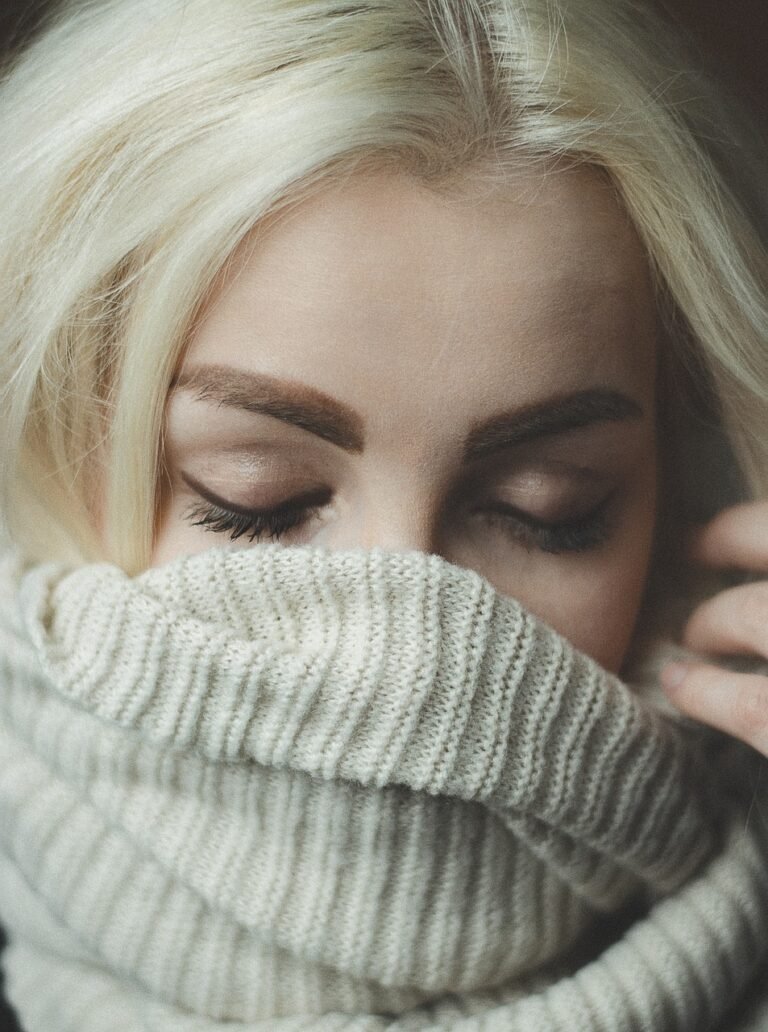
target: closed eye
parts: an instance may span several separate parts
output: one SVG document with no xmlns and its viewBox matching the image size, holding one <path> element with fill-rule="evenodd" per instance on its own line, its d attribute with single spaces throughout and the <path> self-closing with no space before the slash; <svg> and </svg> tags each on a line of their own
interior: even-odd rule
<svg viewBox="0 0 768 1032">
<path fill-rule="evenodd" d="M 530 549 L 535 548 L 551 554 L 588 552 L 596 549 L 607 541 L 613 529 L 613 514 L 612 503 L 615 492 L 611 492 L 587 512 L 555 522 L 540 520 L 520 510 L 499 502 L 478 510 L 478 514 L 487 524 L 499 528 L 507 535 Z"/>
</svg>

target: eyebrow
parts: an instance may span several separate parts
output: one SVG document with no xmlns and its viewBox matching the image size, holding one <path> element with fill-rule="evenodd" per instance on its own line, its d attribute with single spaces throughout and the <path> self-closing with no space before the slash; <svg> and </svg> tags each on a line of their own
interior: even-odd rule
<svg viewBox="0 0 768 1032">
<path fill-rule="evenodd" d="M 202 365 L 180 372 L 171 382 L 170 391 L 184 390 L 192 391 L 198 400 L 214 401 L 221 405 L 259 414 L 266 414 L 310 432 L 350 452 L 362 452 L 364 445 L 364 424 L 362 418 L 348 406 L 319 390 L 300 383 L 261 373 L 254 373 L 219 365 Z"/>
<path fill-rule="evenodd" d="M 294 381 L 219 365 L 202 365 L 180 371 L 171 382 L 170 391 L 191 391 L 198 400 L 212 401 L 224 406 L 270 416 L 309 432 L 349 452 L 358 453 L 364 451 L 365 435 L 363 419 L 353 409 L 316 388 Z M 641 419 L 645 413 L 637 401 L 622 392 L 601 388 L 592 388 L 554 397 L 545 401 L 503 412 L 474 424 L 465 439 L 463 459 L 466 464 L 500 451 L 545 437 L 563 434 L 604 422 L 622 422 Z"/>
<path fill-rule="evenodd" d="M 476 460 L 508 447 L 523 444 L 545 437 L 563 434 L 597 424 L 642 420 L 644 413 L 639 403 L 624 393 L 609 389 L 593 388 L 557 397 L 495 416 L 474 425 L 465 439 L 464 462 Z"/>
</svg>

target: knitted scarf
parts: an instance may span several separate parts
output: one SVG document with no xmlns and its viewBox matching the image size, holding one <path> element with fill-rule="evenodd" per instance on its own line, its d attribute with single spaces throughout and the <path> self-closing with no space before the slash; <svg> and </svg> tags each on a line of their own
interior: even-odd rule
<svg viewBox="0 0 768 1032">
<path fill-rule="evenodd" d="M 0 601 L 0 917 L 11 941 L 3 956 L 8 992 L 26 1032 L 492 1032 L 768 1029 L 761 984 L 768 967 L 768 854 L 761 815 L 748 812 L 749 795 L 716 737 L 670 715 L 613 677 L 484 578 L 434 555 L 366 550 L 339 551 L 265 543 L 243 550 L 216 548 L 131 577 L 111 564 L 27 566 L 15 555 L 3 562 Z"/>
</svg>

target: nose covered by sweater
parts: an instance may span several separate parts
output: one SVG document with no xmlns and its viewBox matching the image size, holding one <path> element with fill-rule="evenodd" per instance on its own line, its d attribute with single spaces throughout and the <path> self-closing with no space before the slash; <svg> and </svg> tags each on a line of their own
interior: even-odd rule
<svg viewBox="0 0 768 1032">
<path fill-rule="evenodd" d="M 382 1029 L 591 1028 L 602 1009 L 610 1027 L 706 1029 L 733 1003 L 764 957 L 750 943 L 765 937 L 768 872 L 759 838 L 744 831 L 743 812 L 706 751 L 711 738 L 660 712 L 477 574 L 425 553 L 294 548 L 263 544 L 243 551 L 216 549 L 129 577 L 111 564 L 26 566 L 15 557 L 3 565 L 2 642 L 0 916 L 9 929 L 8 993 L 32 1031 L 99 1030 L 107 1005 L 126 1028 Z M 733 957 L 712 975 L 714 957 Z"/>
</svg>

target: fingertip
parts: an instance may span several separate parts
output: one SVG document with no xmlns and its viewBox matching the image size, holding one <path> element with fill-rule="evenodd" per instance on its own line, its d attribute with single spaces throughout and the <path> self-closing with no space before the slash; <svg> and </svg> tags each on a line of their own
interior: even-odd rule
<svg viewBox="0 0 768 1032">
<path fill-rule="evenodd" d="M 691 526 L 687 534 L 684 549 L 690 562 L 707 567 L 755 572 L 768 572 L 768 552 L 765 547 L 768 536 L 768 500 L 738 503 L 722 510 L 704 524 Z"/>
<path fill-rule="evenodd" d="M 714 561 L 711 552 L 710 534 L 712 527 L 712 523 L 697 525 L 688 532 L 685 543 L 686 558 L 691 562 L 702 565 L 709 565 Z"/>
</svg>

